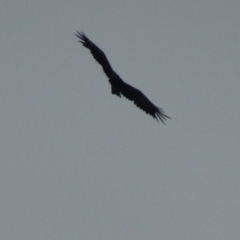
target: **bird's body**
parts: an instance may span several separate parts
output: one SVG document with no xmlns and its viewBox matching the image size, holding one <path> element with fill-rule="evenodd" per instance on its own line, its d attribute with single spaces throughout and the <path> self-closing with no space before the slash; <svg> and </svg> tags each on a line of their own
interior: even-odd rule
<svg viewBox="0 0 240 240">
<path fill-rule="evenodd" d="M 104 52 L 91 41 L 87 38 L 85 34 L 77 31 L 76 37 L 77 36 L 80 40 L 78 41 L 82 43 L 84 47 L 88 48 L 92 54 L 94 58 L 102 67 L 104 72 L 108 78 L 112 89 L 111 90 L 112 94 L 116 95 L 119 97 L 123 96 L 127 98 L 128 100 L 133 101 L 135 105 L 144 111 L 148 114 L 149 114 L 157 120 L 160 119 L 164 124 L 164 122 L 167 118 L 171 118 L 166 115 L 165 115 L 164 111 L 156 106 L 139 90 L 130 85 L 123 81 L 119 75 L 113 70 Z"/>
</svg>

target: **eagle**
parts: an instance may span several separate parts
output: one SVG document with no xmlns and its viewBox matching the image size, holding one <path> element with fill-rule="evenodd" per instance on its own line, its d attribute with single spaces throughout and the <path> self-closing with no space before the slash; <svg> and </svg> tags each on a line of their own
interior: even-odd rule
<svg viewBox="0 0 240 240">
<path fill-rule="evenodd" d="M 159 119 L 164 125 L 167 118 L 168 119 L 172 119 L 164 113 L 163 109 L 158 107 L 151 102 L 141 91 L 125 82 L 121 78 L 112 68 L 104 52 L 96 45 L 82 32 L 77 31 L 75 35 L 79 38 L 79 42 L 83 44 L 83 46 L 90 50 L 91 53 L 95 60 L 102 66 L 103 70 L 106 75 L 111 86 L 111 93 L 119 97 L 123 96 L 134 103 L 137 107 L 141 109 L 146 113 L 150 115 L 158 121 Z"/>
</svg>

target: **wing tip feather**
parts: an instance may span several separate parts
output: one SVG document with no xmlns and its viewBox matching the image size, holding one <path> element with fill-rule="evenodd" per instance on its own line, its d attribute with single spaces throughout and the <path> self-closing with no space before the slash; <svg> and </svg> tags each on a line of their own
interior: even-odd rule
<svg viewBox="0 0 240 240">
<path fill-rule="evenodd" d="M 75 35 L 76 36 L 79 38 L 79 43 L 80 41 L 83 45 L 87 40 L 87 38 L 83 31 L 79 31 L 77 29 Z"/>
<path fill-rule="evenodd" d="M 171 119 L 171 117 L 167 116 L 162 108 L 158 108 L 157 111 L 156 111 L 154 116 L 157 121 L 159 120 L 164 124 L 166 123 L 164 122 L 168 119 Z"/>
</svg>

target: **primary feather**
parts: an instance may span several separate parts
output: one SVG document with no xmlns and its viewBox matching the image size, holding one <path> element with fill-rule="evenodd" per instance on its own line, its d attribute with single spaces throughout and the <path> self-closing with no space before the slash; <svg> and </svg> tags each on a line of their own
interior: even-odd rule
<svg viewBox="0 0 240 240">
<path fill-rule="evenodd" d="M 84 33 L 76 31 L 78 32 L 75 35 L 79 38 L 79 42 L 83 43 L 83 46 L 89 49 L 94 58 L 102 67 L 104 72 L 109 79 L 112 89 L 112 93 L 120 97 L 122 95 L 128 99 L 128 100 L 133 101 L 135 105 L 157 120 L 161 120 L 162 124 L 167 118 L 169 119 L 171 118 L 164 113 L 163 109 L 159 108 L 152 103 L 141 91 L 128 84 L 121 79 L 119 75 L 115 73 L 110 64 L 104 52 L 97 46 L 91 41 L 89 39 Z"/>
</svg>

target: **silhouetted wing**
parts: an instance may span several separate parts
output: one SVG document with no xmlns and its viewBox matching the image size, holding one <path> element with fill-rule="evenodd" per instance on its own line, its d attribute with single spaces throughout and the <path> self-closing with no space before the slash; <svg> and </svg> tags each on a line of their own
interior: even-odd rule
<svg viewBox="0 0 240 240">
<path fill-rule="evenodd" d="M 114 72 L 106 56 L 102 50 L 98 47 L 83 34 L 85 33 L 79 32 L 77 30 L 77 34 L 75 34 L 80 40 L 78 41 L 82 43 L 84 47 L 88 48 L 91 52 L 95 60 L 102 66 L 103 70 L 109 79 Z"/>
<path fill-rule="evenodd" d="M 170 119 L 164 112 L 163 109 L 159 108 L 152 103 L 141 91 L 122 81 L 120 89 L 121 94 L 131 101 L 133 101 L 135 105 L 153 117 L 158 121 L 158 119 L 162 121 L 161 122 L 165 124 L 164 122 L 167 118 Z"/>
<path fill-rule="evenodd" d="M 84 47 L 88 48 L 91 52 L 96 61 L 102 66 L 103 70 L 109 79 L 109 81 L 112 87 L 112 94 L 116 95 L 120 97 L 121 97 L 122 94 L 124 96 L 131 101 L 133 101 L 135 105 L 150 115 L 158 121 L 159 119 L 163 123 L 167 118 L 170 119 L 164 112 L 163 109 L 159 108 L 152 103 L 141 91 L 124 82 L 114 71 L 111 66 L 104 52 L 85 36 L 84 33 L 80 32 L 77 31 L 77 34 L 75 34 L 80 40 L 78 41 L 82 43 Z"/>
</svg>

